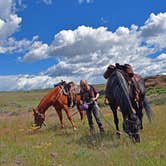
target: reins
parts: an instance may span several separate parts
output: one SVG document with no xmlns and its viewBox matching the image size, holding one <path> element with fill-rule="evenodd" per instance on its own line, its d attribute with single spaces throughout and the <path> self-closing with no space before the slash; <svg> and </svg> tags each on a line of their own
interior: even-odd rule
<svg viewBox="0 0 166 166">
<path fill-rule="evenodd" d="M 76 115 L 79 111 L 77 111 L 71 114 L 73 115 L 69 116 L 72 117 Z M 66 118 L 63 120 L 67 120 L 67 116 Z"/>
</svg>

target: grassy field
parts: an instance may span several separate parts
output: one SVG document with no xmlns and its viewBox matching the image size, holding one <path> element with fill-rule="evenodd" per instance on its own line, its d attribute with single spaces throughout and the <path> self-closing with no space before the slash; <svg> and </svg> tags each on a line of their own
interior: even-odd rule
<svg viewBox="0 0 166 166">
<path fill-rule="evenodd" d="M 20 92 L 0 92 L 0 165 L 3 166 L 94 166 L 166 166 L 166 91 L 166 87 L 158 87 L 149 89 L 148 89 L 147 94 L 153 110 L 153 122 L 150 124 L 144 115 L 144 130 L 140 132 L 141 138 L 141 143 L 137 144 L 132 143 L 127 136 L 123 134 L 119 140 L 116 138 L 113 120 L 113 116 L 108 106 L 104 106 L 103 101 L 103 96 L 100 97 L 99 102 L 102 113 L 101 120 L 102 120 L 106 131 L 104 134 L 100 135 L 96 126 L 96 134 L 90 136 L 86 117 L 81 123 L 78 115 L 74 116 L 74 120 L 78 128 L 77 131 L 73 131 L 69 122 L 65 119 L 65 129 L 60 129 L 59 122 L 56 112 L 50 107 L 46 113 L 46 120 L 47 126 L 35 132 L 29 130 L 33 122 L 32 107 L 37 105 L 40 100 L 49 90 Z M 120 122 L 120 128 L 122 125 L 121 114 L 119 112 Z M 102 89 L 104 88 L 101 84 L 98 88 Z M 72 112 L 76 112 L 75 108 Z M 63 118 L 66 118 L 65 113 Z"/>
</svg>

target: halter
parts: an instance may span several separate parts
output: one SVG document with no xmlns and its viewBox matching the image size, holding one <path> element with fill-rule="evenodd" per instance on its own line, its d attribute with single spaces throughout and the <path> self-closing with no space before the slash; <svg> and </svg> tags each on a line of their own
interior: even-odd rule
<svg viewBox="0 0 166 166">
<path fill-rule="evenodd" d="M 36 116 L 37 116 L 37 117 L 42 119 L 42 123 L 39 125 L 41 129 L 42 125 L 46 126 L 46 124 L 44 122 L 44 118 L 45 120 L 44 114 L 38 112 Z"/>
</svg>

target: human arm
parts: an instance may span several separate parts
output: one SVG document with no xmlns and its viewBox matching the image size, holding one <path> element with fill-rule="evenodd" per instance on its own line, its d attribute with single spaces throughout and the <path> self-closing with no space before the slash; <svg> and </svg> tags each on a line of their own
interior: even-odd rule
<svg viewBox="0 0 166 166">
<path fill-rule="evenodd" d="M 98 99 L 99 95 L 99 93 L 97 93 L 95 97 L 92 98 L 93 101 L 96 101 Z"/>
</svg>

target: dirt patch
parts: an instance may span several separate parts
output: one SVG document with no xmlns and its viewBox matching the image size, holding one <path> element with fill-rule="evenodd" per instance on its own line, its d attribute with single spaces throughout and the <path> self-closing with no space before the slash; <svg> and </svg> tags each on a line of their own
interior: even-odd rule
<svg viewBox="0 0 166 166">
<path fill-rule="evenodd" d="M 6 135 L 10 133 L 11 132 L 11 128 L 3 128 L 1 129 L 0 127 L 0 136 Z"/>
</svg>

